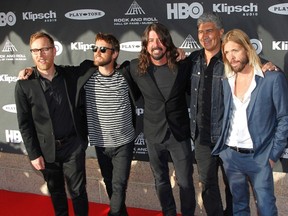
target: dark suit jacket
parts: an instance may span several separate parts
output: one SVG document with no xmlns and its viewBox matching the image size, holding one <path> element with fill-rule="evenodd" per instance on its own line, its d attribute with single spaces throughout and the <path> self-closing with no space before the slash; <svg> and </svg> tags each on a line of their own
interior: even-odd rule
<svg viewBox="0 0 288 216">
<path fill-rule="evenodd" d="M 15 87 L 15 99 L 17 110 L 17 115 L 19 127 L 29 158 L 33 160 L 41 156 L 48 162 L 55 162 L 55 140 L 52 123 L 50 118 L 48 106 L 39 79 L 34 73 L 30 76 L 28 80 L 18 80 Z M 83 139 L 82 145 L 85 150 L 87 147 L 87 126 L 85 113 L 83 113 L 74 107 L 75 101 L 77 75 L 72 71 L 78 70 L 78 67 L 65 67 L 55 66 L 58 73 L 63 75 L 64 77 L 65 86 L 71 112 L 73 118 L 74 126 L 78 136 Z"/>
<path fill-rule="evenodd" d="M 167 124 L 175 138 L 179 141 L 182 141 L 190 137 L 189 121 L 188 108 L 186 100 L 186 93 L 190 93 L 191 79 L 190 81 L 191 73 L 191 61 L 182 61 L 177 64 L 178 69 L 175 81 L 168 99 L 166 101 L 161 93 L 156 83 L 153 73 L 153 65 L 149 65 L 147 73 L 140 75 L 138 71 L 138 59 L 133 59 L 130 64 L 130 72 L 133 79 L 137 84 L 144 98 L 144 131 L 145 137 L 149 142 L 158 143 L 162 142 L 165 136 L 167 129 Z"/>
</svg>

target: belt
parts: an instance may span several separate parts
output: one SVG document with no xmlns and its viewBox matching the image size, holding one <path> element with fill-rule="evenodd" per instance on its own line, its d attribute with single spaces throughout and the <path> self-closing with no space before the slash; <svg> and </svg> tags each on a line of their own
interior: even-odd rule
<svg viewBox="0 0 288 216">
<path fill-rule="evenodd" d="M 234 146 L 229 146 L 230 149 L 231 147 L 231 149 L 240 153 L 246 154 L 250 154 L 254 153 L 254 150 L 253 149 L 241 148 Z"/>
<path fill-rule="evenodd" d="M 66 145 L 72 137 L 76 136 L 76 134 L 74 133 L 70 135 L 62 138 L 63 139 L 56 139 L 55 142 L 56 149 L 59 149 Z"/>
</svg>

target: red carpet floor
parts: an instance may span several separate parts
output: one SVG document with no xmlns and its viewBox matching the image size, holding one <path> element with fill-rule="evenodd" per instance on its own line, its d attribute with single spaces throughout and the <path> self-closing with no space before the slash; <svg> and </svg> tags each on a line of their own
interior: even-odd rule
<svg viewBox="0 0 288 216">
<path fill-rule="evenodd" d="M 53 216 L 53 208 L 49 197 L 45 196 L 38 195 L 26 193 L 21 193 L 8 191 L 4 190 L 0 190 L 0 216 Z M 103 204 L 89 203 L 89 216 L 106 216 L 110 206 Z M 149 210 L 134 208 L 128 208 L 129 216 L 162 216 L 162 213 L 158 211 Z M 69 200 L 69 205 L 70 215 L 73 216 L 71 200 Z"/>
</svg>

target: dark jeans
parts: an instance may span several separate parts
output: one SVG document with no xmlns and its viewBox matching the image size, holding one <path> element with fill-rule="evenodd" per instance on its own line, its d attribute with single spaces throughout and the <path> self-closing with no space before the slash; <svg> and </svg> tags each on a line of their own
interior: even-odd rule
<svg viewBox="0 0 288 216">
<path fill-rule="evenodd" d="M 110 210 L 108 214 L 110 216 L 126 216 L 128 215 L 125 203 L 127 186 L 131 167 L 131 162 L 133 157 L 134 139 L 131 143 L 118 147 L 111 147 L 107 148 L 99 147 L 95 147 L 98 161 L 105 184 L 107 193 L 110 199 Z"/>
<path fill-rule="evenodd" d="M 54 163 L 49 163 L 45 162 L 45 170 L 42 170 L 43 175 L 50 193 L 56 216 L 68 216 L 68 206 L 66 193 L 65 188 L 65 182 L 66 180 L 67 187 L 72 200 L 75 216 L 88 216 L 88 200 L 86 190 L 86 183 L 85 160 L 85 151 L 81 145 L 81 141 L 76 137 L 69 141 L 66 145 L 61 148 L 56 150 L 56 159 Z"/>
<path fill-rule="evenodd" d="M 146 140 L 151 168 L 154 175 L 155 180 L 155 184 L 157 195 L 161 205 L 163 214 L 165 216 L 176 216 L 177 214 L 175 202 L 170 181 L 169 168 L 168 163 L 171 155 L 171 157 L 174 166 L 178 185 L 179 185 L 180 189 L 180 196 L 181 208 L 182 216 L 194 216 L 195 208 L 196 208 L 195 191 L 193 181 L 193 165 L 191 145 L 190 140 L 186 140 L 181 142 L 178 142 L 171 133 L 172 132 L 168 131 L 165 138 L 162 143 L 150 143 Z"/>
<path fill-rule="evenodd" d="M 223 208 L 219 186 L 218 181 L 218 172 L 219 166 L 222 167 L 222 163 L 220 158 L 216 156 L 212 156 L 211 153 L 214 148 L 208 145 L 204 145 L 200 144 L 196 138 L 195 145 L 195 157 L 197 164 L 199 176 L 199 181 L 201 182 L 202 190 L 202 198 L 204 207 L 208 216 L 212 216 L 233 215 L 232 206 L 232 195 L 230 191 L 227 179 L 225 172 L 222 172 L 224 180 L 225 185 L 226 205 L 226 209 L 224 214 Z"/>
</svg>

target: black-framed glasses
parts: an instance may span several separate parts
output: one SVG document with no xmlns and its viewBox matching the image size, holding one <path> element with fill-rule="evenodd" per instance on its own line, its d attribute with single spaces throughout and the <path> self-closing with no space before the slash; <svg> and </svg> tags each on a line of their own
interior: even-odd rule
<svg viewBox="0 0 288 216">
<path fill-rule="evenodd" d="M 92 46 L 92 50 L 93 52 L 97 52 L 98 49 L 98 47 L 101 53 L 105 53 L 107 49 L 110 50 L 114 51 L 114 48 L 110 48 L 101 46 L 100 47 L 96 46 Z"/>
<path fill-rule="evenodd" d="M 39 52 L 43 53 L 44 51 L 45 54 L 51 49 L 55 47 L 53 46 L 49 47 L 44 47 L 39 49 L 35 48 L 34 49 L 30 49 L 30 52 L 35 55 L 39 53 Z"/>
</svg>

